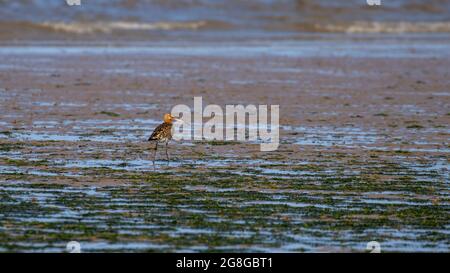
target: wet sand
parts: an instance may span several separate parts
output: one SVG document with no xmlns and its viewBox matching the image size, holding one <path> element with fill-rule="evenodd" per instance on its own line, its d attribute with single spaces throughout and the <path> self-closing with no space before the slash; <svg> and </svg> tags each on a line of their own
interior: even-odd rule
<svg viewBox="0 0 450 273">
<path fill-rule="evenodd" d="M 349 38 L 267 43 L 244 42 L 189 44 L 128 44 L 112 47 L 87 44 L 65 45 L 10 45 L 0 47 L 0 201 L 1 206 L 0 251 L 63 251 L 67 242 L 73 240 L 81 241 L 83 251 L 347 251 L 364 252 L 368 241 L 379 241 L 383 251 L 449 251 L 450 202 L 449 191 L 450 82 L 448 40 L 440 37 L 433 40 L 414 38 L 401 40 Z M 161 159 L 153 170 L 150 147 L 146 140 L 163 115 L 177 104 L 193 105 L 193 96 L 203 96 L 203 104 L 280 104 L 281 145 L 276 152 L 259 152 L 259 144 L 242 142 L 200 141 L 173 142 L 169 147 L 173 159 L 169 165 Z"/>
</svg>

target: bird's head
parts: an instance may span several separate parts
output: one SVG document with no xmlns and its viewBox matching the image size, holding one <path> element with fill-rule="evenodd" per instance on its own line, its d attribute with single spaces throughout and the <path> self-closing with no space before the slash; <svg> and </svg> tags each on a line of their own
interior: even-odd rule
<svg viewBox="0 0 450 273">
<path fill-rule="evenodd" d="M 173 123 L 175 121 L 180 121 L 180 119 L 176 118 L 170 114 L 168 113 L 166 113 L 163 118 L 164 122 L 167 123 Z"/>
</svg>

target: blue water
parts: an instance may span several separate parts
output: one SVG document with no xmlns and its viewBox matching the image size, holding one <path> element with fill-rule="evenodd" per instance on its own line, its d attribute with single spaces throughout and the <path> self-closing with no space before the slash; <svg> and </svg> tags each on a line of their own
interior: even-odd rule
<svg viewBox="0 0 450 273">
<path fill-rule="evenodd" d="M 207 0 L 195 1 L 187 0 L 141 1 L 131 0 L 81 0 L 81 6 L 71 7 L 66 4 L 65 0 L 30 0 L 28 1 L 1 1 L 0 18 L 7 21 L 26 21 L 33 22 L 56 21 L 95 21 L 100 19 L 109 21 L 126 20 L 132 20 L 142 22 L 169 21 L 210 20 L 226 22 L 234 25 L 252 27 L 316 21 L 328 22 L 345 21 L 422 21 L 448 21 L 450 17 L 450 1 L 404 0 L 382 0 L 380 7 L 369 7 L 365 0 L 282 0 L 249 0 Z"/>
<path fill-rule="evenodd" d="M 410 40 L 402 41 L 388 41 L 384 40 L 368 41 L 354 41 L 348 40 L 334 41 L 321 40 L 309 41 L 269 41 L 236 43 L 177 43 L 171 44 L 158 43 L 136 44 L 132 43 L 125 46 L 65 46 L 59 45 L 47 46 L 43 45 L 19 46 L 0 46 L 0 55 L 20 55 L 24 54 L 39 55 L 67 55 L 104 54 L 108 55 L 125 54 L 151 55 L 180 56 L 203 56 L 236 57 L 271 56 L 288 57 L 299 57 L 303 58 L 314 57 L 337 57 L 394 58 L 437 58 L 450 56 L 450 44 L 447 39 L 434 41 L 420 40 L 411 42 Z"/>
</svg>

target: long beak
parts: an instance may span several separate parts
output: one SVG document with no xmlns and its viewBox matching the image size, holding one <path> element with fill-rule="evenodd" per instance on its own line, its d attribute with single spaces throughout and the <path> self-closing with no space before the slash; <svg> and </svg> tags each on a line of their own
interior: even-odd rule
<svg viewBox="0 0 450 273">
<path fill-rule="evenodd" d="M 190 125 L 189 122 L 185 122 L 184 120 L 178 118 L 174 118 L 172 119 L 176 122 L 181 122 L 179 123 Z"/>
<path fill-rule="evenodd" d="M 177 118 L 172 118 L 173 121 L 178 122 L 184 123 L 185 122 L 181 119 Z"/>
</svg>

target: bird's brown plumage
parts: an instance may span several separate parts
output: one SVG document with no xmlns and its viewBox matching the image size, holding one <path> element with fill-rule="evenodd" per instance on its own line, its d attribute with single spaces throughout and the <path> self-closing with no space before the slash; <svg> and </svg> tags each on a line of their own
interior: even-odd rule
<svg viewBox="0 0 450 273">
<path fill-rule="evenodd" d="M 167 142 L 172 139 L 172 131 L 171 133 L 172 127 L 172 123 L 164 122 L 155 128 L 155 129 L 149 138 L 148 141 Z"/>
</svg>

